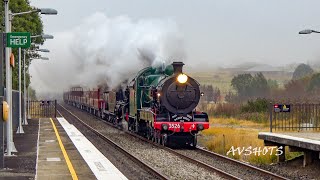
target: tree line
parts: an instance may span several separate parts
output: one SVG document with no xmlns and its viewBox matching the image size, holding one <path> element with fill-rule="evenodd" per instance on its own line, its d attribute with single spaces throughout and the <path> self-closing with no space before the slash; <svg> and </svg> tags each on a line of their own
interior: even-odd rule
<svg viewBox="0 0 320 180">
<path fill-rule="evenodd" d="M 308 65 L 304 64 L 300 64 L 293 73 L 293 76 L 291 80 L 284 84 L 284 87 L 279 87 L 277 80 L 266 79 L 264 75 L 261 72 L 254 75 L 248 74 L 241 74 L 234 76 L 231 82 L 231 86 L 233 87 L 236 92 L 234 93 L 230 91 L 225 95 L 225 101 L 232 103 L 242 103 L 251 100 L 259 98 L 264 98 L 272 100 L 300 101 L 303 100 L 307 101 L 314 100 L 320 100 L 320 73 L 315 73 L 313 69 Z"/>
<path fill-rule="evenodd" d="M 212 116 L 231 117 L 241 119 L 252 120 L 258 122 L 264 122 L 268 120 L 269 102 L 282 103 L 293 103 L 295 102 L 302 103 L 306 102 L 311 103 L 319 103 L 320 97 L 320 73 L 313 70 L 309 65 L 304 64 L 300 64 L 293 73 L 292 79 L 285 83 L 281 88 L 276 80 L 267 79 L 261 72 L 253 75 L 251 74 L 241 74 L 234 76 L 231 81 L 231 85 L 234 90 L 227 93 L 224 98 L 225 103 L 219 103 L 213 106 L 206 106 L 202 104 L 202 109 L 207 111 Z M 211 101 L 214 93 L 209 85 L 205 89 L 208 95 L 204 98 Z"/>
</svg>

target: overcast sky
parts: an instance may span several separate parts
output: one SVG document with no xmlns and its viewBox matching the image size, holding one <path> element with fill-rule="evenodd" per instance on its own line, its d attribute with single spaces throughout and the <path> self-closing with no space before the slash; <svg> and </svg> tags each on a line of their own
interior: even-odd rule
<svg viewBox="0 0 320 180">
<path fill-rule="evenodd" d="M 298 35 L 298 31 L 307 28 L 320 29 L 320 0 L 314 0 L 227 0 L 202 0 L 200 1 L 192 0 L 79 0 L 31 0 L 31 5 L 38 7 L 48 7 L 58 9 L 58 16 L 42 16 L 46 33 L 54 34 L 65 31 L 78 25 L 87 17 L 97 12 L 102 12 L 109 17 L 115 17 L 125 15 L 135 20 L 147 18 L 156 18 L 171 19 L 177 23 L 185 41 L 188 62 L 189 61 L 200 63 L 227 65 L 247 61 L 263 62 L 276 65 L 294 62 L 304 62 L 320 60 L 320 34 L 302 35 Z"/>
</svg>

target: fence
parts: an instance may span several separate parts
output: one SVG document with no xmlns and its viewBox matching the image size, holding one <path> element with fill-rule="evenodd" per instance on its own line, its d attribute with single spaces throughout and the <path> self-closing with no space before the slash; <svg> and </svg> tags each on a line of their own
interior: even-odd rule
<svg viewBox="0 0 320 180">
<path fill-rule="evenodd" d="M 279 131 L 315 131 L 320 130 L 320 104 L 289 104 L 285 106 L 276 104 L 277 105 L 270 104 L 270 111 L 269 109 L 270 117 L 270 132 L 274 131 L 272 130 Z M 284 111 L 283 107 L 285 107 Z"/>
<path fill-rule="evenodd" d="M 32 117 L 30 118 L 43 118 L 56 117 L 57 110 L 56 109 L 57 105 L 57 101 L 55 100 L 51 101 L 29 101 L 28 104 L 29 106 L 27 112 L 28 110 L 28 114 Z"/>
</svg>

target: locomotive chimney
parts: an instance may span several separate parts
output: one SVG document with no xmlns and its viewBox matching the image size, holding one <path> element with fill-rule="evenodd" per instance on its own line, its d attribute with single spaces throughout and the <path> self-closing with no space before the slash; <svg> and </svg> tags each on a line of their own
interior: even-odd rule
<svg viewBox="0 0 320 180">
<path fill-rule="evenodd" d="M 173 62 L 172 65 L 174 70 L 174 74 L 181 74 L 182 72 L 182 68 L 184 64 L 183 62 Z"/>
</svg>

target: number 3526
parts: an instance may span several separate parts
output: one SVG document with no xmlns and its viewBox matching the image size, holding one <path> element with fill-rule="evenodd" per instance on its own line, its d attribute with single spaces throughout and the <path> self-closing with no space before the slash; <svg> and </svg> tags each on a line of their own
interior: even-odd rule
<svg viewBox="0 0 320 180">
<path fill-rule="evenodd" d="M 169 124 L 169 128 L 180 128 L 180 124 Z"/>
</svg>

